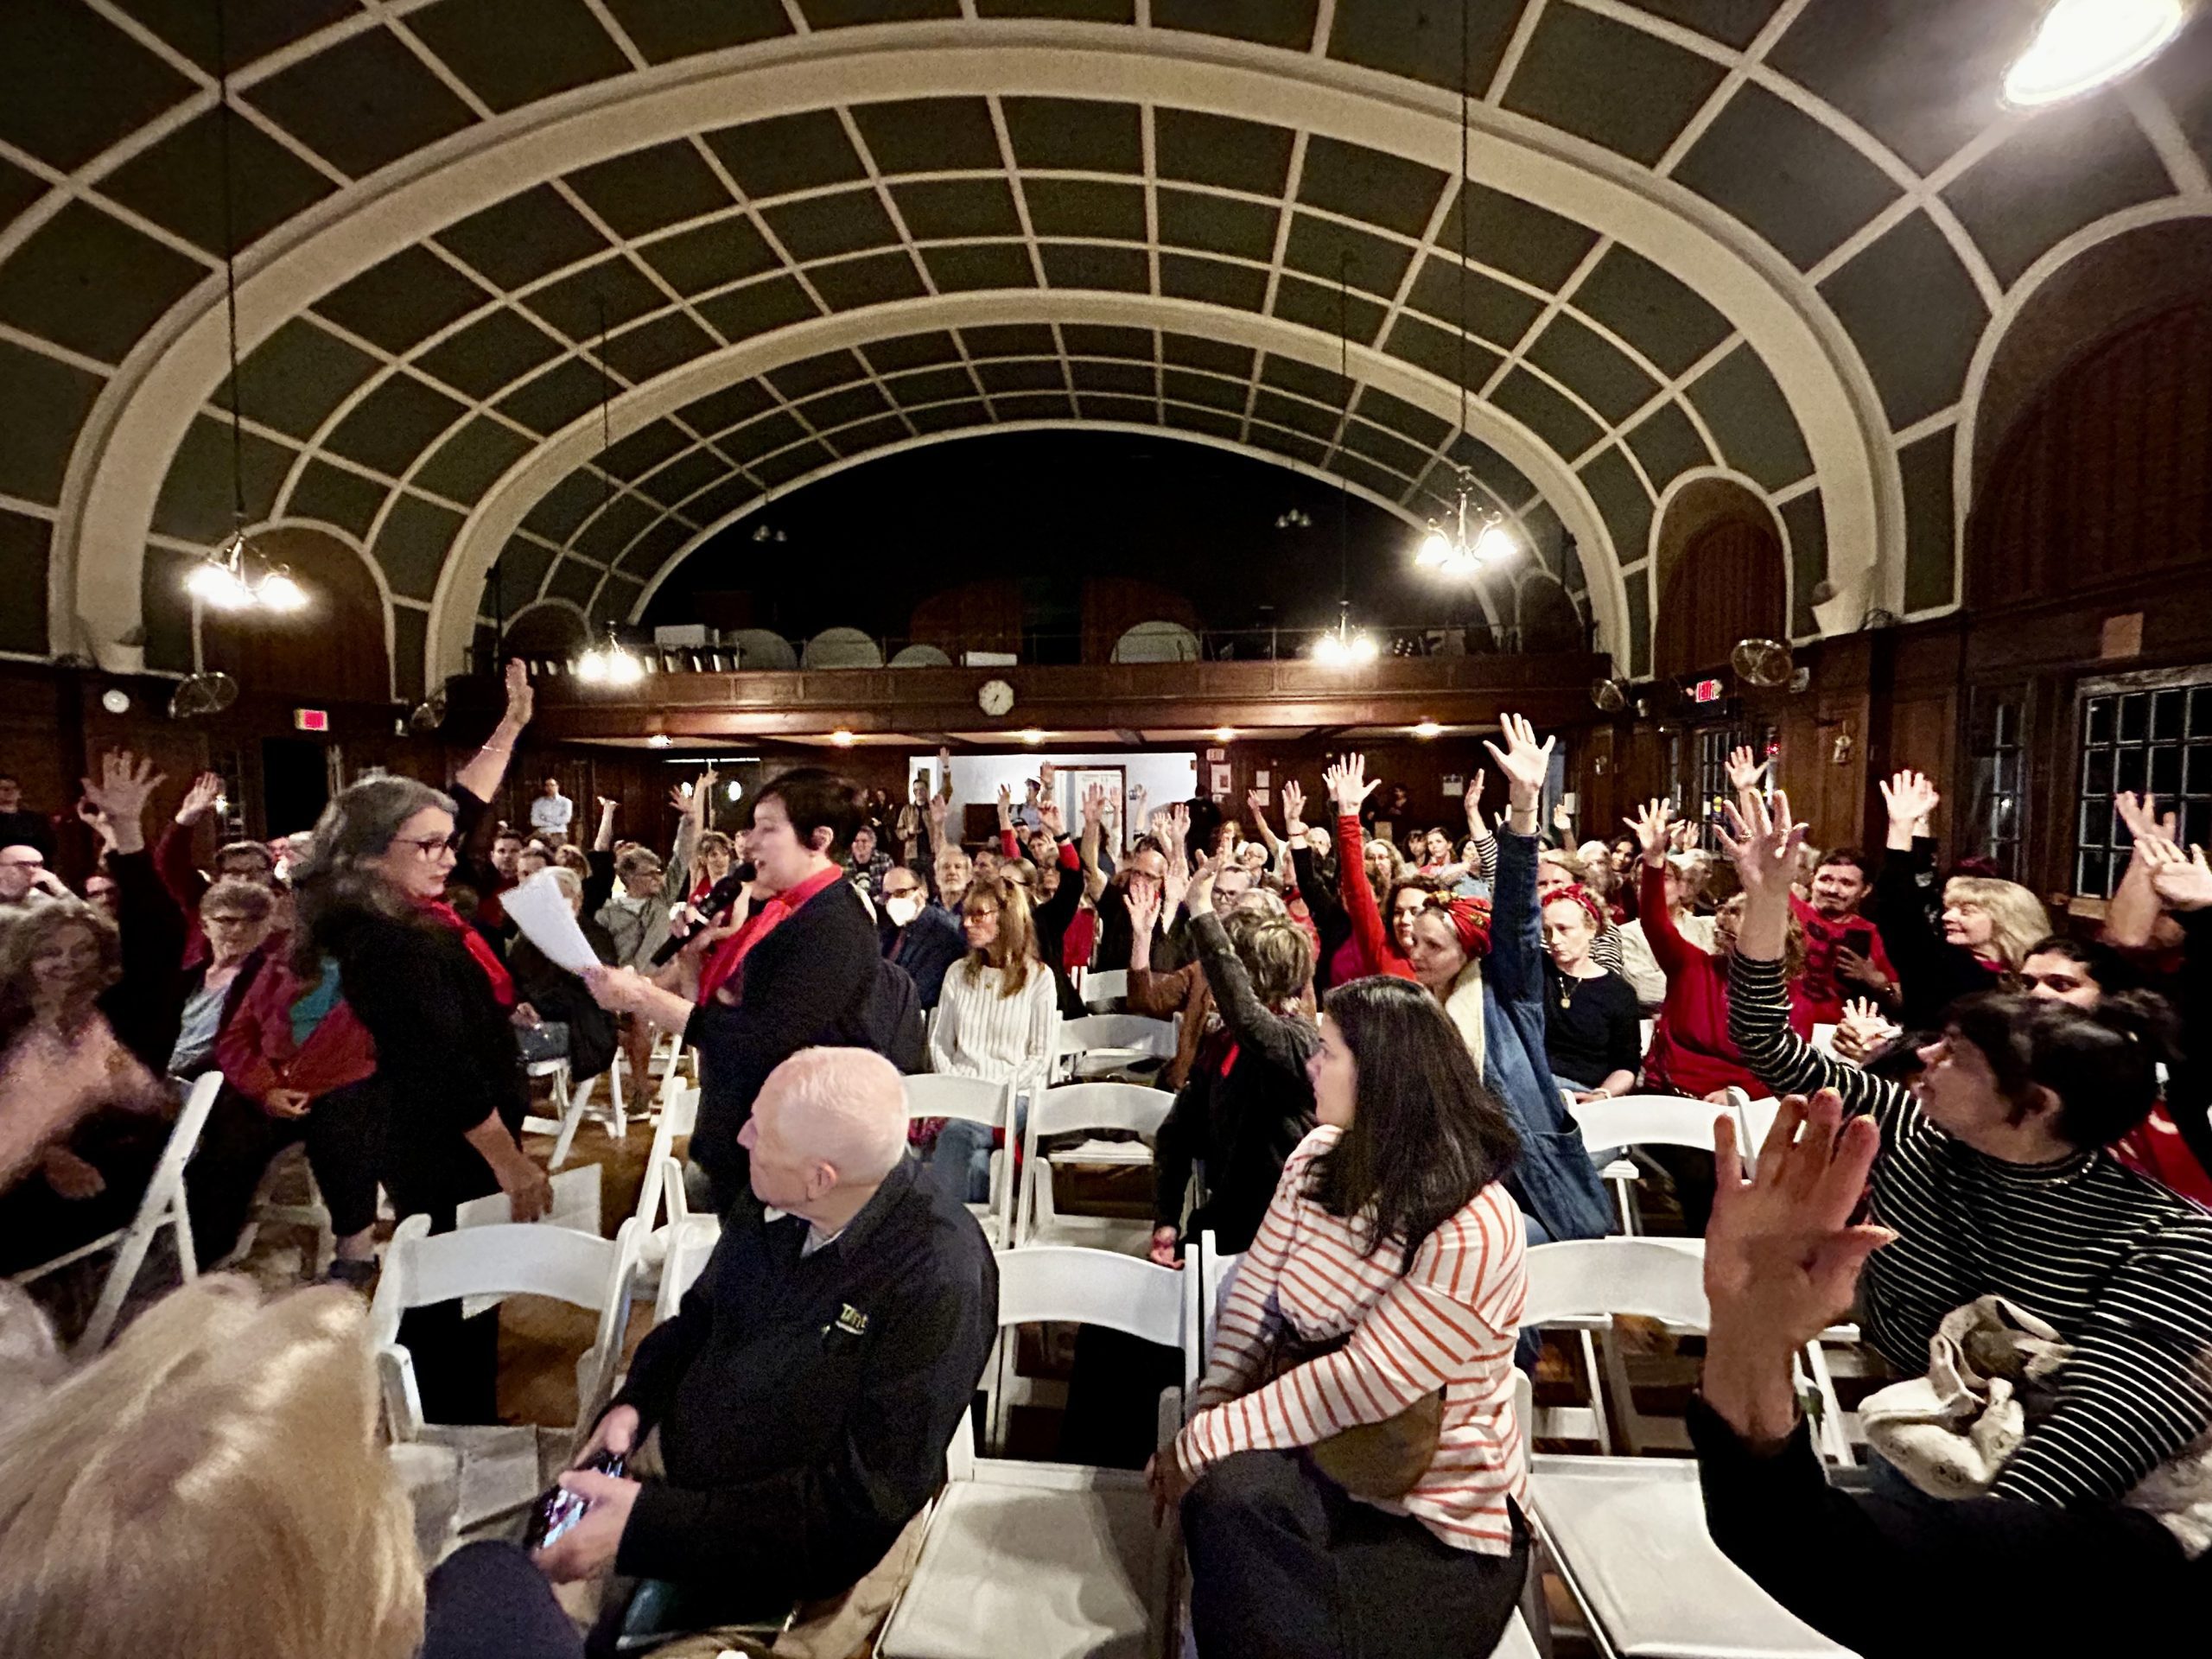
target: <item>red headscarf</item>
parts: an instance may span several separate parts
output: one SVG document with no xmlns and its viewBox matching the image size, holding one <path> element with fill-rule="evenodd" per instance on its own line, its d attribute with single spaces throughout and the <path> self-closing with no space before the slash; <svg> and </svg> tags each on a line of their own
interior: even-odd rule
<svg viewBox="0 0 2212 1659">
<path fill-rule="evenodd" d="M 1473 897 L 1445 898 L 1440 895 L 1432 899 L 1432 907 L 1440 912 L 1453 927 L 1464 952 L 1472 958 L 1489 955 L 1491 941 L 1491 906 L 1487 899 Z"/>
<path fill-rule="evenodd" d="M 1603 932 L 1605 924 L 1605 912 L 1599 899 L 1586 887 L 1579 884 L 1571 884 L 1566 887 L 1554 890 L 1544 902 L 1548 904 L 1565 900 L 1575 903 L 1588 916 L 1594 931 Z"/>
</svg>

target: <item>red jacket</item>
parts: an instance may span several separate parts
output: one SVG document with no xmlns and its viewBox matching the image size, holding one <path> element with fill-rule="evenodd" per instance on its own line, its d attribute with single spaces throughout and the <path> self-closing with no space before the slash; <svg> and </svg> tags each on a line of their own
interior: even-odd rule
<svg viewBox="0 0 2212 1659">
<path fill-rule="evenodd" d="M 1649 945 L 1669 984 L 1645 1061 L 1646 1081 L 1652 1089 L 1700 1098 L 1727 1086 L 1741 1087 L 1758 1098 L 1768 1092 L 1745 1066 L 1729 1035 L 1729 962 L 1726 957 L 1708 952 L 1680 933 L 1665 902 L 1663 868 L 1643 862 L 1640 878 L 1639 911 Z M 1802 1004 L 1794 997 L 1789 1022 L 1799 1037 L 1809 1037 L 1811 1023 Z"/>
<path fill-rule="evenodd" d="M 264 1105 L 273 1090 L 298 1090 L 313 1099 L 372 1076 L 377 1069 L 373 1039 L 342 998 L 335 1001 L 302 1046 L 294 1044 L 290 1010 L 308 988 L 291 970 L 284 954 L 284 938 L 280 935 L 264 948 L 269 954 L 218 1038 L 215 1055 L 229 1084 Z"/>
<path fill-rule="evenodd" d="M 2174 1192 L 2201 1205 L 2212 1209 L 2212 1184 L 2174 1123 L 2163 1101 L 2158 1103 L 2143 1123 L 2113 1145 L 2112 1150 L 2126 1166 L 2164 1185 Z"/>
<path fill-rule="evenodd" d="M 1869 918 L 1856 914 L 1829 919 L 1793 893 L 1790 910 L 1803 931 L 1806 957 L 1804 971 L 1790 985 L 1793 1014 L 1802 1014 L 1808 1025 L 1839 1023 L 1846 1000 L 1866 994 L 1860 987 L 1839 981 L 1834 969 L 1835 952 L 1853 932 L 1866 934 L 1869 948 L 1862 953 L 1894 984 L 1898 977 L 1885 952 L 1878 930 Z"/>
</svg>

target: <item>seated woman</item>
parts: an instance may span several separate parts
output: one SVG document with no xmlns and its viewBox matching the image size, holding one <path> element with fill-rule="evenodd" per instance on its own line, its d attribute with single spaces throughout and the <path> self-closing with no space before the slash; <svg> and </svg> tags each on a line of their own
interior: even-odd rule
<svg viewBox="0 0 2212 1659">
<path fill-rule="evenodd" d="M 1202 1656 L 1407 1656 L 1490 1653 L 1513 1613 L 1528 1572 L 1525 1427 L 1516 1420 L 1513 1355 L 1527 1287 L 1522 1219 L 1500 1179 L 1516 1155 L 1512 1124 L 1433 1000 L 1400 979 L 1370 976 L 1329 994 L 1310 1073 L 1319 1122 L 1291 1158 L 1219 1313 L 1192 1419 L 1148 1471 L 1157 1502 L 1180 1501 L 1197 1646 Z"/>
<path fill-rule="evenodd" d="M 1939 1029 L 1952 1001 L 1975 992 L 2011 988 L 2031 945 L 2051 931 L 2045 908 L 2028 888 L 1992 876 L 1954 875 L 1943 886 L 1940 931 L 1930 924 L 1921 883 L 1933 871 L 1935 844 L 1925 830 L 1942 798 L 1925 777 L 1908 770 L 1880 785 L 1890 823 L 1885 854 L 1874 885 L 1871 916 L 1897 977 L 1906 1029 Z"/>
<path fill-rule="evenodd" d="M 1028 899 L 1020 887 L 995 873 L 974 877 L 963 900 L 962 922 L 969 954 L 945 971 L 930 1040 L 930 1070 L 938 1073 L 1014 1082 L 1019 1090 L 1042 1089 L 1049 1075 L 1058 1016 L 1054 977 L 1038 957 Z M 989 1195 L 988 1159 L 995 1132 L 979 1124 L 951 1119 L 938 1132 L 931 1163 L 973 1203 Z"/>
<path fill-rule="evenodd" d="M 138 1655 L 314 1655 L 345 1659 L 581 1659 L 583 1645 L 530 1558 L 511 1543 L 476 1542 L 448 1554 L 424 1584 L 410 1507 L 378 1433 L 378 1389 L 359 1298 L 327 1289 L 302 1290 L 264 1305 L 249 1281 L 226 1274 L 200 1280 L 149 1307 L 109 1349 L 73 1376 L 10 1393 L 0 1430 L 0 1604 L 9 1609 L 0 1653 L 113 1659 Z M 25 1334 L 0 1330 L 0 1349 L 28 1346 Z"/>
<path fill-rule="evenodd" d="M 1314 958 L 1306 934 L 1286 916 L 1262 903 L 1221 916 L 1212 901 L 1217 871 L 1205 860 L 1190 888 L 1191 933 L 1215 1013 L 1158 1136 L 1154 1153 L 1155 1220 L 1150 1254 L 1165 1266 L 1175 1264 L 1183 1237 L 1211 1230 L 1220 1249 L 1235 1254 L 1248 1248 L 1280 1180 L 1286 1160 L 1313 1126 L 1313 1090 L 1305 1068 L 1319 1039 L 1307 1001 Z M 1205 1187 L 1184 1226 L 1184 1202 L 1194 1166 L 1204 1170 Z M 1147 918 L 1141 898 L 1132 910 L 1141 925 Z M 1272 899 L 1261 888 L 1245 896 Z"/>
<path fill-rule="evenodd" d="M 1774 822 L 1755 796 L 1747 800 L 1734 853 L 1746 899 L 1731 995 L 1732 1029 L 1748 1064 L 1777 1094 L 1837 1090 L 1847 1111 L 1872 1116 L 1881 1135 L 1871 1185 L 1871 1218 L 1898 1235 L 1870 1263 L 1860 1287 L 1859 1320 L 1866 1341 L 1904 1375 L 1927 1369 L 1929 1340 L 1946 1315 L 1986 1294 L 1999 1294 L 2056 1329 L 2075 1353 L 2051 1378 L 2052 1406 L 2034 1414 L 1991 1489 L 1997 1497 L 2050 1507 L 2118 1500 L 2212 1427 L 2212 1217 L 2120 1163 L 2110 1148 L 2147 1116 L 2158 1095 L 2157 1068 L 2171 1053 L 2171 1014 L 2141 994 L 2107 995 L 2093 1010 L 2055 1000 L 1986 993 L 1955 1003 L 1912 1090 L 1822 1055 L 1790 1032 L 1780 957 L 1788 925 L 1790 859 L 1802 832 L 1778 796 Z"/>
<path fill-rule="evenodd" d="M 1583 1100 L 1624 1095 L 1633 1090 L 1641 1060 L 1640 1020 L 1636 995 L 1624 977 L 1596 963 L 1588 954 L 1599 931 L 1601 912 L 1598 901 L 1584 889 L 1575 887 L 1554 894 L 1542 908 L 1548 958 L 1545 971 L 1548 993 L 1547 1052 L 1554 1082 Z"/>
<path fill-rule="evenodd" d="M 518 938 L 508 950 L 508 966 L 518 999 L 510 1016 L 525 1062 L 564 1057 L 569 1061 L 571 1084 L 580 1084 L 610 1070 L 620 1037 L 616 1015 L 599 1007 L 579 976 L 551 962 L 527 938 Z M 550 867 L 553 879 L 576 916 L 584 937 L 601 962 L 611 963 L 617 953 L 613 938 L 594 917 L 585 914 L 583 881 L 571 868 L 558 863 Z"/>
</svg>

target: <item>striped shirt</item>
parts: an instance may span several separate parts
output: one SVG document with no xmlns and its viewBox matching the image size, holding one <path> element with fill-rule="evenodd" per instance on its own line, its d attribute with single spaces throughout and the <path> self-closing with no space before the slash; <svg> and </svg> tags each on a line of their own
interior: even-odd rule
<svg viewBox="0 0 2212 1659">
<path fill-rule="evenodd" d="M 1502 1184 L 1491 1183 L 1422 1243 L 1408 1274 L 1398 1274 L 1403 1250 L 1392 1242 L 1363 1256 L 1364 1224 L 1330 1215 L 1306 1193 L 1310 1168 L 1340 1133 L 1326 1125 L 1310 1132 L 1289 1160 L 1253 1245 L 1243 1256 L 1220 1314 L 1195 1404 L 1199 1409 L 1177 1440 L 1178 1459 L 1192 1478 L 1237 1451 L 1311 1446 L 1344 1428 L 1388 1419 L 1440 1389 L 1444 1402 L 1439 1445 L 1427 1472 L 1401 1500 L 1367 1500 L 1388 1513 L 1416 1516 L 1448 1546 L 1484 1554 L 1508 1554 L 1513 1544 L 1507 1498 L 1526 1502 L 1526 1447 L 1514 1408 L 1513 1352 L 1527 1289 L 1523 1217 Z M 1251 1389 L 1285 1324 L 1304 1342 L 1350 1338 L 1344 1346 Z"/>
<path fill-rule="evenodd" d="M 1002 993 L 1002 970 L 987 965 L 977 969 L 963 957 L 945 972 L 930 1039 L 930 1070 L 938 1073 L 1042 1084 L 1050 1070 L 1058 1014 L 1056 982 L 1050 970 L 1033 960 L 1023 986 L 1011 995 Z"/>
<path fill-rule="evenodd" d="M 2212 1423 L 2212 1217 L 2098 1148 L 2042 1166 L 2013 1165 L 1974 1150 L 1929 1122 L 1903 1088 L 1821 1054 L 1789 1029 L 1789 999 L 1780 963 L 1738 956 L 1733 962 L 1731 1032 L 1751 1070 L 1779 1094 L 1837 1089 L 1852 1111 L 1871 1114 L 1883 1128 L 1883 1149 L 1872 1176 L 1872 1213 L 1901 1236 L 1870 1258 L 1859 1287 L 1864 1335 L 1891 1364 L 1912 1376 L 1926 1370 L 1929 1340 L 1948 1312 L 1984 1294 L 1998 1294 L 2049 1322 L 2075 1347 L 2056 1378 L 2057 1399 L 2005 1464 L 1995 1494 L 2053 1505 L 2122 1498 L 2145 1474 L 2193 1445 Z"/>
</svg>

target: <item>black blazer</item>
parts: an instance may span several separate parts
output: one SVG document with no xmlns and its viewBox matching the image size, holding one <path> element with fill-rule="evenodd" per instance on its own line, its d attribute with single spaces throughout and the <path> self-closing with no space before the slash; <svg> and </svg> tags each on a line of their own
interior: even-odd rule
<svg viewBox="0 0 2212 1659">
<path fill-rule="evenodd" d="M 498 1190 L 491 1168 L 463 1136 L 494 1112 L 517 1136 L 527 1105 L 527 1087 L 514 1031 L 484 971 L 456 931 L 434 921 L 397 920 L 364 909 L 329 918 L 320 942 L 339 963 L 342 994 L 376 1044 L 378 1080 L 388 1099 L 388 1120 L 379 1174 L 400 1215 L 436 1210 Z"/>
<path fill-rule="evenodd" d="M 865 903 L 849 881 L 838 880 L 823 889 L 753 945 L 741 964 L 741 999 L 733 1006 L 710 998 L 696 1007 L 684 1035 L 700 1052 L 702 1089 L 690 1156 L 712 1177 L 718 1198 L 726 1198 L 746 1185 L 748 1161 L 737 1140 L 764 1081 L 778 1065 L 802 1048 L 823 1044 L 867 1044 L 867 1015 L 881 963 L 875 928 Z"/>
</svg>

